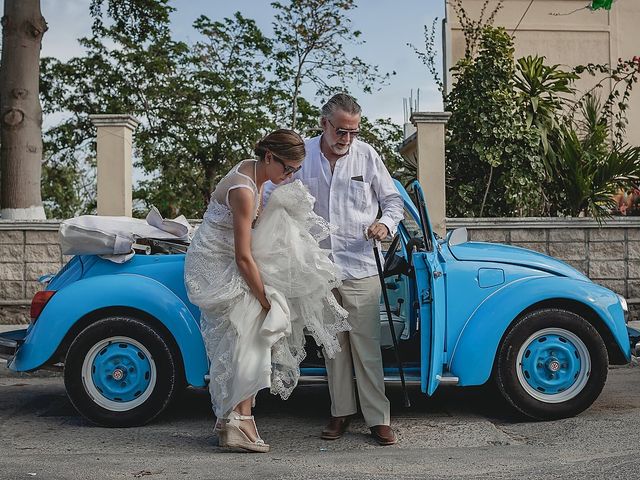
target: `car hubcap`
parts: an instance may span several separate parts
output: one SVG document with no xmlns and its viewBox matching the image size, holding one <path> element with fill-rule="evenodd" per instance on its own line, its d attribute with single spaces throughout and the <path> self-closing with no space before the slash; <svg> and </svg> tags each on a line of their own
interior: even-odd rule
<svg viewBox="0 0 640 480">
<path fill-rule="evenodd" d="M 140 405 L 149 398 L 155 386 L 156 380 L 156 365 L 147 348 L 139 342 L 129 337 L 112 337 L 96 343 L 88 352 L 83 363 L 82 374 L 83 383 L 87 392 L 98 405 L 112 411 L 127 411 Z"/>
<path fill-rule="evenodd" d="M 588 349 L 582 340 L 573 333 L 567 330 L 558 328 L 547 328 L 534 333 L 524 342 L 517 355 L 517 373 L 520 384 L 529 395 L 545 403 L 557 403 L 564 402 L 573 398 L 586 386 L 591 370 L 591 360 Z"/>
</svg>

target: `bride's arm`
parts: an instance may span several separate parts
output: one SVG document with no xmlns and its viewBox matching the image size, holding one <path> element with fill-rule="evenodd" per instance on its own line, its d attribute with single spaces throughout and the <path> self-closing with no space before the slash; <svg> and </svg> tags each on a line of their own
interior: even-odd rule
<svg viewBox="0 0 640 480">
<path fill-rule="evenodd" d="M 268 300 L 265 295 L 264 286 L 257 266 L 251 252 L 251 228 L 255 211 L 253 192 L 244 188 L 238 188 L 229 192 L 229 202 L 233 215 L 233 224 L 235 251 L 235 259 L 240 273 L 248 285 L 251 291 L 265 309 L 269 309 L 270 305 Z"/>
</svg>

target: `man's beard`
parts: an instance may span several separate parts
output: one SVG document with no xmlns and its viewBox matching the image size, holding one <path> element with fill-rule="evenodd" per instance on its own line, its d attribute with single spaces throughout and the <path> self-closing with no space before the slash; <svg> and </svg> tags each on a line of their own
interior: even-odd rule
<svg viewBox="0 0 640 480">
<path fill-rule="evenodd" d="M 334 152 L 337 154 L 341 155 L 345 155 L 349 151 L 350 145 L 340 146 L 342 145 L 335 144 L 333 148 Z"/>
</svg>

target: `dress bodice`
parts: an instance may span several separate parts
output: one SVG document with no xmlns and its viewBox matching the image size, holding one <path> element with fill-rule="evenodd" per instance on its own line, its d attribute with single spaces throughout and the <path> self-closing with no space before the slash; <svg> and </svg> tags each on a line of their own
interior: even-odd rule
<svg viewBox="0 0 640 480">
<path fill-rule="evenodd" d="M 235 167 L 233 167 L 229 172 L 217 185 L 211 197 L 207 210 L 204 215 L 204 220 L 226 225 L 232 225 L 232 220 L 231 209 L 229 203 L 229 193 L 233 190 L 239 188 L 245 188 L 253 192 L 254 198 L 254 202 L 255 216 L 257 216 L 259 207 L 259 191 L 254 180 L 256 171 L 257 161 L 252 159 L 240 161 Z M 240 171 L 241 166 L 248 162 L 253 162 L 253 178 L 250 176 Z"/>
</svg>

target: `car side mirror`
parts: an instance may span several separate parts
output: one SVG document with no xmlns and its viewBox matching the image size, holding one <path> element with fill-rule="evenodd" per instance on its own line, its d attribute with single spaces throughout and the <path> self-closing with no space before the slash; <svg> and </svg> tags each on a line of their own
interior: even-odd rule
<svg viewBox="0 0 640 480">
<path fill-rule="evenodd" d="M 453 230 L 449 236 L 448 242 L 450 246 L 453 246 L 465 243 L 468 241 L 468 233 L 467 228 L 464 227 Z"/>
</svg>

